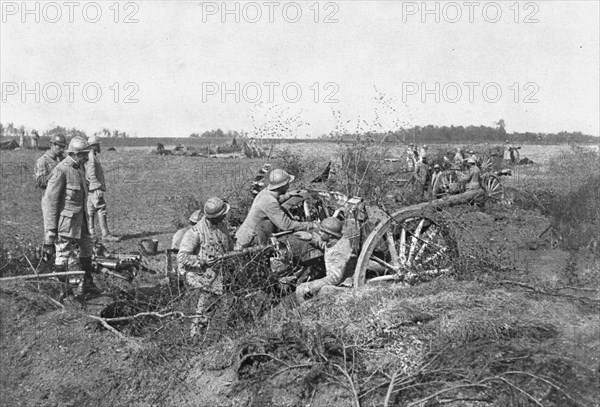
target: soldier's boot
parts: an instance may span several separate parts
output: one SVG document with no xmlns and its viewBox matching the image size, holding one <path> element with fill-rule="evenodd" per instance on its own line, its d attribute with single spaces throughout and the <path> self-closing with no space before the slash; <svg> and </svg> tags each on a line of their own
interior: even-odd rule
<svg viewBox="0 0 600 407">
<path fill-rule="evenodd" d="M 73 295 L 73 289 L 69 282 L 69 276 L 57 276 L 56 279 L 60 282 L 61 288 L 60 286 L 61 293 L 60 297 L 61 301 L 70 295 Z M 68 267 L 66 263 L 64 264 L 55 264 L 54 269 L 54 273 L 59 273 L 66 272 Z"/>
<path fill-rule="evenodd" d="M 79 285 L 75 291 L 75 295 L 88 294 L 98 295 L 102 293 L 102 290 L 97 287 L 94 282 L 92 274 L 94 270 L 93 269 L 91 258 L 80 258 L 80 264 L 82 269 L 85 273 L 83 277 L 83 281 Z"/>
<path fill-rule="evenodd" d="M 95 238 L 96 237 L 95 230 L 95 219 L 96 213 L 91 211 L 90 210 L 88 221 L 88 228 L 89 234 Z"/>
<path fill-rule="evenodd" d="M 115 236 L 110 233 L 107 222 L 107 218 L 105 213 L 98 213 L 99 224 L 102 232 L 102 241 L 105 242 L 116 242 L 120 241 L 120 238 Z"/>
</svg>

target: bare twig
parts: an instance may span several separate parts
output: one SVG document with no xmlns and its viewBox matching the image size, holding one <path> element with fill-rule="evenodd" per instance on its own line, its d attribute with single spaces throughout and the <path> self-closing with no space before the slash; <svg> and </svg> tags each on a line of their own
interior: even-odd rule
<svg viewBox="0 0 600 407">
<path fill-rule="evenodd" d="M 389 384 L 385 399 L 384 400 L 384 407 L 388 407 L 392 393 L 393 393 L 394 385 L 397 376 L 400 370 L 396 370 L 393 374 Z"/>
<path fill-rule="evenodd" d="M 117 336 L 121 339 L 125 341 L 136 349 L 138 349 L 142 346 L 135 340 L 127 337 L 113 327 L 103 318 L 91 315 L 87 315 L 87 318 L 88 317 L 95 320 L 99 322 L 108 330 Z"/>
<path fill-rule="evenodd" d="M 354 385 L 354 383 L 352 379 L 346 369 L 343 368 L 337 364 L 333 364 L 346 378 L 347 379 L 354 396 L 354 400 L 356 407 L 360 407 L 360 401 L 358 393 Z"/>
<path fill-rule="evenodd" d="M 161 319 L 174 316 L 174 317 L 178 317 L 188 319 L 200 318 L 205 315 L 196 314 L 192 315 L 187 315 L 180 311 L 174 311 L 165 314 L 161 314 L 156 312 L 145 312 L 139 313 L 131 316 L 108 318 L 104 318 L 104 321 L 109 322 L 121 322 L 149 316 Z"/>
<path fill-rule="evenodd" d="M 406 407 L 410 407 L 418 405 L 447 392 L 454 391 L 461 389 L 477 387 L 489 388 L 488 386 L 480 384 L 468 384 L 462 385 L 455 386 L 441 390 L 422 399 L 409 403 Z"/>
</svg>

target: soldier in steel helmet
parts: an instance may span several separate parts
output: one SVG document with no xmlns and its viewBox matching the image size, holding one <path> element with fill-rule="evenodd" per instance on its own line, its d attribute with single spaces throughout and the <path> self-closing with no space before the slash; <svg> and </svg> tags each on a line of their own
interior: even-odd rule
<svg viewBox="0 0 600 407">
<path fill-rule="evenodd" d="M 44 203 L 44 210 L 45 230 L 47 230 L 47 240 L 55 243 L 56 252 L 55 261 L 55 272 L 68 271 L 68 263 L 75 245 L 79 245 L 79 265 L 85 273 L 76 293 L 91 294 L 101 293 L 94 283 L 92 274 L 93 270 L 91 258 L 93 251 L 93 239 L 88 230 L 88 216 L 86 204 L 88 189 L 84 169 L 84 165 L 87 160 L 90 149 L 88 142 L 83 137 L 74 137 L 70 142 L 66 153 L 69 155 L 54 168 L 48 180 Z M 66 282 L 65 278 L 60 280 Z"/>
<path fill-rule="evenodd" d="M 230 205 L 219 198 L 213 197 L 206 201 L 203 210 L 204 216 L 189 230 L 184 235 L 180 245 L 177 257 L 179 274 L 183 276 L 186 283 L 189 287 L 201 289 L 196 309 L 196 314 L 205 315 L 212 296 L 220 296 L 223 292 L 223 271 L 214 267 L 214 257 L 227 253 L 233 249 L 233 240 L 229 232 L 226 216 L 230 209 Z M 194 336 L 197 325 L 202 321 L 198 318 L 193 321 L 191 335 Z"/>
<path fill-rule="evenodd" d="M 87 139 L 90 146 L 88 160 L 85 165 L 86 178 L 89 184 L 89 192 L 87 202 L 87 207 L 89 215 L 89 223 L 88 227 L 91 235 L 95 237 L 95 219 L 97 213 L 98 220 L 102 235 L 102 242 L 116 242 L 121 239 L 111 234 L 108 227 L 107 214 L 107 206 L 104 195 L 106 188 L 106 184 L 102 166 L 98 157 L 101 151 L 100 142 L 98 136 L 94 134 Z"/>
<path fill-rule="evenodd" d="M 476 190 L 481 188 L 480 181 L 480 170 L 478 166 L 475 158 L 472 156 L 466 160 L 468 167 L 468 172 L 464 176 L 460 178 L 460 181 L 464 182 L 466 190 Z"/>
<path fill-rule="evenodd" d="M 319 232 L 318 236 L 309 234 L 306 232 L 297 232 L 296 235 L 305 240 L 311 240 L 312 244 L 324 251 L 324 256 L 326 276 L 320 279 L 300 284 L 296 289 L 296 297 L 299 303 L 303 302 L 319 294 L 323 294 L 334 293 L 344 289 L 340 286 L 353 272 L 348 265 L 352 256 L 352 248 L 350 240 L 342 234 L 343 226 L 343 222 L 335 217 L 330 217 L 323 220 L 319 227 Z"/>
<path fill-rule="evenodd" d="M 289 186 L 295 177 L 280 169 L 274 169 L 269 176 L 269 185 L 257 194 L 245 220 L 236 233 L 236 249 L 242 249 L 251 246 L 261 244 L 268 244 L 270 236 L 278 229 L 280 231 L 306 231 L 319 226 L 318 223 L 308 222 L 300 222 L 291 219 L 279 204 L 296 192 L 292 192 L 288 193 Z"/>
<path fill-rule="evenodd" d="M 36 183 L 36 186 L 42 190 L 41 207 L 42 205 L 42 213 L 44 213 L 44 203 L 45 191 L 47 187 L 48 180 L 52 171 L 64 158 L 64 151 L 67 145 L 66 139 L 63 134 L 56 134 L 51 139 L 51 147 L 39 158 L 37 160 L 34 167 L 34 175 Z M 47 240 L 47 230 L 44 230 L 44 258 L 49 261 L 54 252 L 54 245 L 52 241 Z"/>
</svg>

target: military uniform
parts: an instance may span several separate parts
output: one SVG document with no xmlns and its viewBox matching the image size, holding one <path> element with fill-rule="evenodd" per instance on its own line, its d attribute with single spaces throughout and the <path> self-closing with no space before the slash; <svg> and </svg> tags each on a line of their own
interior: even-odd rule
<svg viewBox="0 0 600 407">
<path fill-rule="evenodd" d="M 476 190 L 481 188 L 480 179 L 480 168 L 476 165 L 471 165 L 466 175 L 461 180 L 466 183 L 466 190 Z"/>
<path fill-rule="evenodd" d="M 268 244 L 269 239 L 274 232 L 276 228 L 282 231 L 292 230 L 295 231 L 303 231 L 310 230 L 313 224 L 309 222 L 300 222 L 292 220 L 284 211 L 279 202 L 279 193 L 268 189 L 263 189 L 255 198 L 247 216 L 245 220 L 236 233 L 236 249 L 240 249 L 259 244 Z"/>
<path fill-rule="evenodd" d="M 312 243 L 324 251 L 324 257 L 326 272 L 326 276 L 320 279 L 300 284 L 296 289 L 296 297 L 300 303 L 306 301 L 307 294 L 314 296 L 322 292 L 333 292 L 344 280 L 352 275 L 353 271 L 347 267 L 352 255 L 352 248 L 350 240 L 345 237 L 327 242 L 320 240 L 313 239 Z"/>
<path fill-rule="evenodd" d="M 101 227 L 103 235 L 108 235 L 109 233 L 106 225 L 107 207 L 104 197 L 104 193 L 106 190 L 105 178 L 101 164 L 95 152 L 93 150 L 89 152 L 88 162 L 85 164 L 86 176 L 87 180 L 89 183 L 89 193 L 87 201 L 87 208 L 89 216 L 89 222 L 88 227 L 91 235 L 95 236 L 95 215 L 98 214 L 99 219 L 99 223 Z"/>
<path fill-rule="evenodd" d="M 179 274 L 183 276 L 188 286 L 201 289 L 196 308 L 196 314 L 203 315 L 207 310 L 211 296 L 223 294 L 223 276 L 221 270 L 206 266 L 206 262 L 211 258 L 228 252 L 233 249 L 233 242 L 228 229 L 228 223 L 224 221 L 214 224 L 204 217 L 199 222 L 186 232 L 182 239 L 177 257 Z M 193 320 L 191 335 L 194 335 L 199 320 Z"/>
<path fill-rule="evenodd" d="M 420 188 L 420 192 L 423 196 L 427 190 L 430 177 L 430 173 L 428 164 L 421 161 L 417 165 L 415 171 L 415 176 L 417 183 Z"/>
<path fill-rule="evenodd" d="M 48 180 L 47 187 L 44 197 L 44 222 L 45 230 L 57 232 L 55 265 L 60 266 L 66 266 L 75 244 L 79 244 L 81 258 L 90 259 L 93 253 L 93 240 L 88 230 L 86 207 L 86 202 L 88 191 L 84 170 L 69 155 L 55 167 Z"/>
<path fill-rule="evenodd" d="M 36 186 L 44 190 L 45 190 L 47 186 L 48 180 L 52 171 L 64 158 L 62 155 L 55 155 L 52 150 L 48 150 L 36 161 L 34 170 L 34 174 L 36 182 Z"/>
</svg>

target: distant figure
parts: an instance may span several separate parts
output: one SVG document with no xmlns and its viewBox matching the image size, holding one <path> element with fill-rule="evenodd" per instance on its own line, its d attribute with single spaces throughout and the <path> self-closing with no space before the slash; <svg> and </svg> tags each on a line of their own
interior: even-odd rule
<svg viewBox="0 0 600 407">
<path fill-rule="evenodd" d="M 30 141 L 31 143 L 31 149 L 35 149 L 36 150 L 38 149 L 39 139 L 40 136 L 36 130 L 32 130 L 31 135 Z"/>
<path fill-rule="evenodd" d="M 420 161 L 426 160 L 428 157 L 428 147 L 427 145 L 423 145 L 421 149 L 420 148 L 419 157 Z"/>
<path fill-rule="evenodd" d="M 414 144 L 411 143 L 407 148 L 406 153 L 406 158 L 407 166 L 408 170 L 413 171 L 414 171 L 416 162 L 415 152 L 415 148 Z"/>
<path fill-rule="evenodd" d="M 480 179 L 480 168 L 476 165 L 477 163 L 473 156 L 472 156 L 467 159 L 467 164 L 469 168 L 467 173 L 459 180 L 466 184 L 465 187 L 467 191 L 472 190 L 476 190 L 481 188 Z"/>
<path fill-rule="evenodd" d="M 21 128 L 19 135 L 19 147 L 22 149 L 26 148 L 25 147 L 25 139 L 24 141 L 25 135 L 25 131 L 22 129 Z"/>
<path fill-rule="evenodd" d="M 433 168 L 433 172 L 431 176 L 432 195 L 436 197 L 437 198 L 440 192 L 441 187 L 440 183 L 441 169 L 440 165 L 436 164 L 435 164 Z"/>
<path fill-rule="evenodd" d="M 453 164 L 456 169 L 458 169 L 462 168 L 465 159 L 460 147 L 458 147 L 457 146 L 455 155 L 453 159 Z"/>
<path fill-rule="evenodd" d="M 429 167 L 427 163 L 427 157 L 421 157 L 421 160 L 417 164 L 414 174 L 418 188 L 419 193 L 421 198 L 424 196 L 427 191 L 429 184 L 430 178 L 430 174 Z"/>
<path fill-rule="evenodd" d="M 156 151 L 161 155 L 164 154 L 165 150 L 165 148 L 163 144 L 159 142 L 158 144 L 157 142 L 157 147 Z"/>
</svg>

